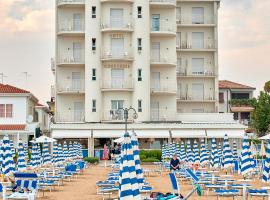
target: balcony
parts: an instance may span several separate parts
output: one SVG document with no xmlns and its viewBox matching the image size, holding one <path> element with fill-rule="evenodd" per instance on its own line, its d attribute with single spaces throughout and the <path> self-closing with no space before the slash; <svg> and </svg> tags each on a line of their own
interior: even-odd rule
<svg viewBox="0 0 270 200">
<path fill-rule="evenodd" d="M 152 26 L 150 32 L 152 37 L 153 36 L 165 37 L 172 36 L 176 36 L 176 24 L 172 22 L 173 20 L 160 20 L 156 23 L 154 25 L 152 21 Z"/>
<path fill-rule="evenodd" d="M 119 110 L 111 109 L 112 110 L 107 110 L 103 111 L 102 118 L 102 122 L 109 122 L 114 123 L 116 122 L 120 123 L 124 123 L 125 119 L 124 121 L 124 114 L 123 110 Z M 134 119 L 133 119 L 132 115 L 129 115 L 128 123 L 129 122 L 133 122 Z"/>
<path fill-rule="evenodd" d="M 101 56 L 101 60 L 104 61 L 133 61 L 133 55 L 131 49 L 127 50 L 123 50 L 123 48 L 118 48 L 115 47 L 111 48 L 102 48 Z"/>
<path fill-rule="evenodd" d="M 203 27 L 216 26 L 215 16 L 213 15 L 205 15 L 203 16 L 199 15 L 181 16 L 182 15 L 178 16 L 177 17 L 176 21 L 178 26 L 185 27 L 190 27 L 188 26 L 197 27 Z"/>
<path fill-rule="evenodd" d="M 85 121 L 85 114 L 84 110 L 68 110 L 70 111 L 62 112 L 56 112 L 55 117 L 56 122 L 69 123 L 81 123 Z"/>
<path fill-rule="evenodd" d="M 84 94 L 85 92 L 85 83 L 84 79 L 65 79 L 63 80 L 58 80 L 57 89 L 57 93 L 60 94 Z"/>
<path fill-rule="evenodd" d="M 176 6 L 176 0 L 149 0 L 150 4 L 150 7 L 153 8 L 175 8 Z"/>
<path fill-rule="evenodd" d="M 68 7 L 66 8 L 73 7 L 71 8 L 78 7 L 84 7 L 85 5 L 85 0 L 57 0 L 57 6 L 60 7 Z"/>
<path fill-rule="evenodd" d="M 78 50 L 78 53 L 71 51 L 70 53 L 66 53 L 60 54 L 60 57 L 59 55 L 57 62 L 58 60 L 57 65 L 60 66 L 84 66 L 85 62 L 84 57 L 84 50 Z"/>
<path fill-rule="evenodd" d="M 176 61 L 171 59 L 166 56 L 162 56 L 162 55 L 160 56 L 151 56 L 150 62 L 151 66 L 156 67 L 175 67 L 176 65 Z M 152 53 L 152 50 L 151 51 Z"/>
<path fill-rule="evenodd" d="M 172 95 L 176 94 L 176 81 L 168 79 L 163 79 L 159 80 L 151 80 L 151 94 L 154 95 L 166 95 L 170 94 Z"/>
<path fill-rule="evenodd" d="M 195 103 L 214 103 L 217 101 L 213 98 L 215 97 L 209 96 L 208 97 L 206 96 L 202 98 L 194 97 L 191 95 L 184 94 L 177 92 L 177 102 Z"/>
<path fill-rule="evenodd" d="M 177 115 L 176 110 L 172 110 L 165 108 L 161 108 L 157 109 L 151 108 L 150 111 L 150 120 L 153 121 L 176 121 L 177 119 Z"/>
<path fill-rule="evenodd" d="M 106 91 L 125 91 L 130 92 L 128 91 L 133 91 L 133 81 L 131 80 L 103 80 L 101 83 L 101 90 L 105 92 Z"/>
<path fill-rule="evenodd" d="M 57 34 L 60 35 L 65 36 L 84 36 L 85 32 L 85 28 L 84 21 L 82 20 L 77 20 L 73 19 L 75 20 L 68 20 L 64 21 L 60 20 L 60 22 L 58 24 L 58 30 Z"/>
<path fill-rule="evenodd" d="M 182 78 L 215 78 L 217 76 L 213 71 L 209 70 L 207 70 L 199 72 L 188 72 L 187 69 L 182 68 L 177 66 L 176 70 L 177 74 L 177 77 Z"/>
<path fill-rule="evenodd" d="M 128 4 L 134 3 L 134 0 L 100 0 L 101 3 L 130 3 Z"/>
<path fill-rule="evenodd" d="M 131 19 L 119 19 L 119 21 L 112 21 L 109 19 L 103 19 L 101 23 L 101 31 L 104 32 L 132 32 L 134 27 L 133 26 L 133 20 Z"/>
<path fill-rule="evenodd" d="M 199 52 L 204 51 L 215 51 L 217 50 L 216 45 L 216 40 L 212 39 L 208 39 L 204 40 L 198 40 L 190 41 L 192 42 L 182 40 L 181 42 L 177 42 L 176 47 L 177 47 L 177 51 L 195 51 Z"/>
</svg>

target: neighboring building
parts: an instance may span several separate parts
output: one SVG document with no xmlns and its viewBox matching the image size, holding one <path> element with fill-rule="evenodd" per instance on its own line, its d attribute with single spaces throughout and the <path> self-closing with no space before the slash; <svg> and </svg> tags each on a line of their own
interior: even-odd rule
<svg viewBox="0 0 270 200">
<path fill-rule="evenodd" d="M 120 136 L 122 132 L 123 114 L 119 109 L 132 106 L 138 113 L 138 119 L 129 127 L 146 133 L 142 137 L 151 137 L 145 132 L 150 131 L 153 138 L 167 137 L 169 129 L 175 129 L 175 124 L 187 119 L 192 121 L 210 123 L 212 119 L 216 122 L 231 123 L 230 114 L 217 116 L 218 110 L 218 16 L 219 0 L 163 0 L 142 0 L 56 0 L 56 50 L 55 61 L 52 61 L 52 70 L 55 75 L 55 123 L 52 127 L 52 136 L 58 138 L 85 138 L 85 148 L 92 148 L 93 143 L 92 139 L 95 139 L 95 146 L 101 145 L 106 139 Z M 151 140 L 149 148 L 162 144 L 161 138 L 160 141 Z M 191 134 L 194 126 L 190 125 L 186 127 Z M 242 129 L 242 126 L 234 125 L 229 127 Z M 114 128 L 118 133 L 112 134 Z M 179 126 L 179 130 L 184 129 Z"/>
<path fill-rule="evenodd" d="M 256 88 L 226 80 L 220 80 L 219 83 L 219 112 L 222 113 L 233 113 L 234 115 L 234 119 L 239 121 L 241 123 L 248 125 L 250 118 L 250 113 L 253 109 L 248 100 L 252 99 L 253 98 L 253 94 L 256 89 Z"/>
<path fill-rule="evenodd" d="M 38 99 L 30 92 L 10 85 L 4 84 L 0 84 L 0 139 L 4 134 L 8 134 L 15 144 L 16 145 L 18 139 L 22 139 L 24 141 L 29 141 L 34 137 L 36 132 L 45 132 L 49 130 L 49 118 L 47 108 L 38 104 Z"/>
</svg>

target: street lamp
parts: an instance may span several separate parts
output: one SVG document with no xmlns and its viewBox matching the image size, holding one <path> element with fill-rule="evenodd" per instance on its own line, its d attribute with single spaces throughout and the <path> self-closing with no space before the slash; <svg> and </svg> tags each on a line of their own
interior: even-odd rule
<svg viewBox="0 0 270 200">
<path fill-rule="evenodd" d="M 136 111 L 133 107 L 128 107 L 130 108 L 121 108 L 117 110 L 119 111 L 123 111 L 124 113 L 125 127 L 125 133 L 127 133 L 127 126 L 129 115 L 129 111 L 132 111 L 130 110 L 134 111 L 133 114 L 133 119 L 137 119 L 138 115 Z"/>
</svg>

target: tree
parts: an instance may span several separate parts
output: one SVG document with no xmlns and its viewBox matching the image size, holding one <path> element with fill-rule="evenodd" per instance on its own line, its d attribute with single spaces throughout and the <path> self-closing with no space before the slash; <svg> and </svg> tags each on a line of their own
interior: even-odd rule
<svg viewBox="0 0 270 200">
<path fill-rule="evenodd" d="M 258 138 L 259 137 L 264 136 L 269 131 L 270 121 L 270 93 L 263 91 L 261 91 L 259 96 L 255 102 L 254 103 L 254 109 L 252 113 L 251 114 L 251 126 L 256 130 Z"/>
<path fill-rule="evenodd" d="M 270 81 L 269 81 L 265 83 L 264 87 L 264 91 L 270 93 Z"/>
</svg>

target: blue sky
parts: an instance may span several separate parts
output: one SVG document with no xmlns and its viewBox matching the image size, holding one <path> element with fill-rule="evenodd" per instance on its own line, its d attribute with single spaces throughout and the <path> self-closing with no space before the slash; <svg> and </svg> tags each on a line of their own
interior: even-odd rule
<svg viewBox="0 0 270 200">
<path fill-rule="evenodd" d="M 53 76 L 50 69 L 50 58 L 54 56 L 54 0 L 45 1 L 43 0 L 2 0 L 0 3 L 0 16 L 1 20 L 0 27 L 0 54 L 1 61 L 0 68 L 0 72 L 5 74 L 4 82 L 31 90 L 43 103 L 50 98 L 50 87 L 53 82 Z M 269 57 L 270 47 L 270 1 L 260 0 L 221 0 L 221 6 L 219 12 L 219 70 L 220 79 L 227 79 L 256 87 L 259 91 L 263 86 L 264 82 L 270 79 L 270 61 Z M 28 84 L 26 84 L 25 77 L 22 72 L 27 72 L 31 75 L 28 78 Z"/>
</svg>

